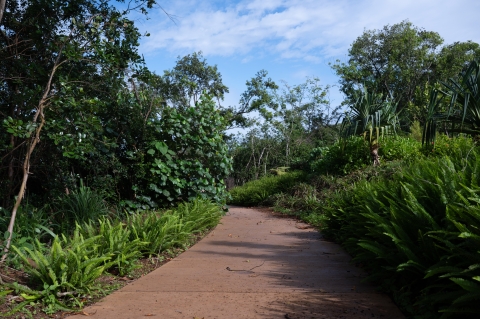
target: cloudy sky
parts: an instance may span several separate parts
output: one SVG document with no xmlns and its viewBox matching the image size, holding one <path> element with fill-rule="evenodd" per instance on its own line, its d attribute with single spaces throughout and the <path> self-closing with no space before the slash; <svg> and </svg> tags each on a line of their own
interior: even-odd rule
<svg viewBox="0 0 480 319">
<path fill-rule="evenodd" d="M 150 20 L 139 20 L 137 25 L 143 33 L 148 32 L 152 35 L 142 41 L 140 50 L 145 57 L 148 67 L 160 74 L 174 66 L 177 57 L 201 50 L 209 65 L 217 65 L 230 92 L 226 97 L 224 105 L 237 105 L 241 93 L 245 90 L 245 81 L 253 77 L 261 69 L 267 70 L 271 78 L 277 81 L 284 80 L 291 84 L 302 83 L 308 75 L 319 77 L 324 85 L 335 85 L 338 80 L 328 64 L 336 60 L 346 61 L 350 44 L 365 30 L 381 29 L 385 26 L 408 20 L 418 27 L 437 32 L 444 38 L 445 44 L 470 40 L 480 43 L 480 29 L 478 25 L 480 0 L 256 0 L 224 1 L 177 0 L 169 2 L 160 2 L 163 9 L 174 19 L 173 23 L 160 8 L 150 14 Z M 334 87 L 331 91 L 332 105 L 341 104 L 342 96 Z"/>
</svg>

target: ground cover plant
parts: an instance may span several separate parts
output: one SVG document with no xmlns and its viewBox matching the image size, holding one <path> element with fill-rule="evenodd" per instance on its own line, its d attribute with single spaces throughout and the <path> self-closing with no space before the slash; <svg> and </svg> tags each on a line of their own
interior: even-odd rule
<svg viewBox="0 0 480 319">
<path fill-rule="evenodd" d="M 344 192 L 330 199 L 334 202 L 326 211 L 323 232 L 343 245 L 370 274 L 370 279 L 378 284 L 386 291 L 392 294 L 396 300 L 409 315 L 425 318 L 451 317 L 474 318 L 480 310 L 474 301 L 480 299 L 479 271 L 480 255 L 478 251 L 478 239 L 480 235 L 480 207 L 478 202 L 480 157 L 473 152 L 461 161 L 454 161 L 448 157 L 441 157 L 433 160 L 423 159 L 395 175 L 393 179 L 374 182 L 361 182 L 348 192 Z"/>
<path fill-rule="evenodd" d="M 215 226 L 223 215 L 223 211 L 219 205 L 203 199 L 198 199 L 192 202 L 181 204 L 178 208 L 162 211 L 148 211 L 130 216 L 126 219 L 102 219 L 97 223 L 93 222 L 78 224 L 72 236 L 68 237 L 64 235 L 54 237 L 51 246 L 36 239 L 32 247 L 11 247 L 20 259 L 21 266 L 29 276 L 29 281 L 24 284 L 12 283 L 4 283 L 4 295 L 11 300 L 12 294 L 20 295 L 22 302 L 5 305 L 4 309 L 7 315 L 13 315 L 27 306 L 36 305 L 48 314 L 61 310 L 68 311 L 82 307 L 87 295 L 98 294 L 99 287 L 96 283 L 100 277 L 106 274 L 112 274 L 122 277 L 128 276 L 141 266 L 138 262 L 143 257 L 157 257 L 178 249 L 184 249 L 196 240 L 196 236 Z"/>
</svg>

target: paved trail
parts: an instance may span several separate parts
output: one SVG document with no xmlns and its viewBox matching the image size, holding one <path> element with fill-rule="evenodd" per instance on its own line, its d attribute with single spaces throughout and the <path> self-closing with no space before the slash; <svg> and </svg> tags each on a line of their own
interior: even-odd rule
<svg viewBox="0 0 480 319">
<path fill-rule="evenodd" d="M 350 257 L 336 244 L 322 240 L 319 232 L 289 218 L 276 217 L 270 213 L 246 208 L 232 208 L 213 232 L 190 249 L 162 267 L 108 296 L 98 303 L 84 310 L 94 318 L 108 319 L 163 318 L 213 319 L 274 318 L 290 319 L 309 318 L 340 318 L 344 319 L 379 318 L 391 319 L 405 318 L 388 297 L 375 291 L 373 286 L 360 282 L 365 275 L 360 269 L 349 264 Z M 86 318 L 82 314 L 70 318 Z"/>
</svg>

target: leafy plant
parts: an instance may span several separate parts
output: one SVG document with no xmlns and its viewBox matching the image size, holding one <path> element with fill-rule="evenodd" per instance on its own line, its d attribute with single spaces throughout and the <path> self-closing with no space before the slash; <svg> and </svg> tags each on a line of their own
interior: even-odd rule
<svg viewBox="0 0 480 319">
<path fill-rule="evenodd" d="M 216 225 L 220 219 L 222 214 L 218 205 L 203 199 L 198 199 L 189 203 L 182 203 L 174 210 L 169 210 L 161 213 L 153 211 L 135 215 L 128 217 L 127 223 L 131 229 L 130 240 L 139 240 L 150 244 L 141 248 L 142 252 L 149 255 L 158 254 L 171 248 L 184 246 L 192 238 L 192 234 L 199 233 Z"/>
<path fill-rule="evenodd" d="M 220 203 L 224 202 L 227 195 L 224 182 L 231 170 L 231 160 L 227 155 L 227 148 L 222 135 L 222 130 L 225 126 L 225 121 L 216 108 L 211 96 L 203 94 L 194 107 L 187 107 L 181 110 L 170 108 L 164 110 L 160 121 L 156 124 L 157 140 L 151 142 L 150 148 L 147 150 L 150 173 L 147 181 L 151 196 L 160 205 L 166 206 L 179 201 L 191 201 L 198 197 L 212 200 Z"/>
<path fill-rule="evenodd" d="M 475 136 L 480 134 L 480 93 L 479 89 L 480 83 L 480 62 L 477 60 L 472 60 L 467 69 L 459 75 L 459 79 L 450 79 L 446 82 L 442 82 L 443 90 L 436 89 L 432 89 L 430 95 L 430 100 L 427 111 L 427 120 L 424 126 L 423 141 L 429 149 L 435 141 L 438 124 L 443 122 L 450 133 L 463 133 Z"/>
<path fill-rule="evenodd" d="M 479 258 L 477 238 L 480 234 L 478 215 L 480 201 L 477 197 L 479 181 L 480 158 L 473 150 L 469 157 L 455 162 L 446 157 L 418 160 L 406 166 L 390 178 L 367 182 L 360 182 L 347 192 L 343 192 L 330 199 L 331 206 L 326 206 L 324 234 L 340 242 L 353 255 L 356 262 L 363 264 L 370 274 L 369 278 L 391 293 L 407 312 L 427 318 L 438 318 L 440 311 L 455 317 L 462 316 L 468 318 L 467 312 L 478 313 L 478 309 L 472 301 L 479 297 L 477 284 Z"/>
<path fill-rule="evenodd" d="M 58 206 L 58 210 L 56 213 L 56 218 L 60 224 L 65 225 L 62 226 L 63 230 L 67 230 L 77 223 L 87 223 L 98 220 L 100 217 L 108 215 L 109 211 L 103 199 L 94 191 L 81 183 L 80 187 L 69 195 L 67 195 L 60 199 Z"/>
<path fill-rule="evenodd" d="M 99 220 L 98 227 L 95 222 L 90 222 L 81 226 L 77 224 L 76 232 L 87 238 L 98 238 L 95 242 L 95 256 L 109 256 L 109 262 L 104 264 L 107 270 L 113 266 L 120 276 L 124 276 L 128 274 L 137 267 L 135 263 L 142 255 L 141 250 L 150 243 L 136 239 L 131 239 L 131 227 L 125 227 L 127 225 L 119 221 L 113 222 L 105 218 Z"/>
<path fill-rule="evenodd" d="M 305 178 L 306 174 L 302 172 L 292 172 L 276 176 L 266 176 L 256 180 L 248 182 L 242 186 L 236 187 L 230 190 L 231 200 L 229 200 L 229 204 L 249 206 L 257 205 L 272 195 L 286 191 L 300 181 Z"/>
<path fill-rule="evenodd" d="M 311 169 L 314 173 L 325 174 L 344 175 L 370 164 L 370 153 L 363 137 L 355 136 L 352 136 L 338 141 L 329 147 L 324 147 L 319 150 L 316 149 L 312 150 L 313 154 L 311 156 L 312 159 L 310 163 Z"/>
<path fill-rule="evenodd" d="M 81 292 L 89 291 L 91 283 L 102 274 L 105 269 L 105 263 L 112 258 L 109 256 L 98 256 L 96 253 L 98 236 L 92 237 L 86 239 L 80 234 L 76 232 L 73 239 L 69 240 L 64 236 L 55 238 L 50 248 L 36 240 L 34 249 L 24 248 L 25 252 L 12 245 L 12 249 L 19 255 L 23 262 L 25 271 L 31 276 L 33 280 L 49 287 L 54 294 L 68 292 L 73 295 L 77 294 Z"/>
</svg>

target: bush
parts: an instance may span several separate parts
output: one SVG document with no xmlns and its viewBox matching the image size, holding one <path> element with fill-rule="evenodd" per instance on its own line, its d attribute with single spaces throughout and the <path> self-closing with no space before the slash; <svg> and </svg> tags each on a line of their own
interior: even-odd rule
<svg viewBox="0 0 480 319">
<path fill-rule="evenodd" d="M 379 154 L 381 157 L 382 161 L 387 161 L 402 160 L 410 162 L 419 158 L 423 156 L 421 150 L 422 144 L 414 139 L 408 137 L 396 136 L 383 139 L 380 145 Z"/>
<path fill-rule="evenodd" d="M 107 256 L 110 260 L 106 268 L 108 270 L 113 267 L 120 277 L 128 274 L 137 267 L 136 262 L 142 255 L 141 250 L 151 243 L 137 239 L 131 239 L 130 236 L 132 230 L 123 223 L 119 221 L 113 223 L 109 220 L 104 218 L 99 221 L 99 225 L 97 228 L 97 223 L 90 222 L 81 226 L 77 224 L 76 232 L 87 238 L 96 238 L 94 255 L 99 256 Z"/>
<path fill-rule="evenodd" d="M 78 190 L 73 191 L 72 193 L 60 199 L 59 203 L 57 205 L 57 210 L 55 218 L 60 226 L 60 230 L 67 232 L 75 228 L 75 223 L 83 224 L 92 221 L 96 221 L 102 216 L 108 215 L 109 211 L 103 199 L 94 191 L 92 189 L 81 184 Z"/>
<path fill-rule="evenodd" d="M 416 163 L 409 165 L 389 179 L 369 182 L 360 182 L 348 192 L 343 192 L 330 199 L 330 207 L 326 207 L 324 234 L 343 244 L 346 249 L 353 255 L 356 262 L 362 264 L 370 274 L 370 279 L 378 284 L 386 291 L 392 294 L 396 300 L 408 313 L 426 318 L 438 318 L 441 311 L 445 317 L 475 318 L 480 312 L 480 308 L 476 300 L 480 300 L 480 254 L 477 249 L 480 242 L 480 157 L 473 150 L 468 161 L 453 161 L 447 157 L 431 159 L 420 159 Z"/>
<path fill-rule="evenodd" d="M 329 147 L 324 147 L 313 149 L 311 153 L 311 171 L 318 174 L 346 175 L 352 172 L 372 165 L 372 161 L 368 144 L 362 136 L 352 136 L 342 140 Z M 421 149 L 421 144 L 413 139 L 399 136 L 381 138 L 379 152 L 382 161 L 386 161 L 403 160 L 410 161 L 422 156 Z"/>
<path fill-rule="evenodd" d="M 437 134 L 436 139 L 433 145 L 431 145 L 435 147 L 426 147 L 422 149 L 424 153 L 428 156 L 433 156 L 437 157 L 448 156 L 457 160 L 460 160 L 465 158 L 474 150 L 475 146 L 475 142 L 471 137 L 462 135 L 456 137 L 450 138 L 444 134 Z"/>
<path fill-rule="evenodd" d="M 222 215 L 222 212 L 217 205 L 206 200 L 198 199 L 190 203 L 181 203 L 177 209 L 167 211 L 162 213 L 154 212 L 150 212 L 140 215 L 133 215 L 129 217 L 127 223 L 131 229 L 130 240 L 138 240 L 150 243 L 142 248 L 142 252 L 148 255 L 159 254 L 164 251 L 176 247 L 182 247 L 189 243 L 192 235 L 213 227 L 217 225 Z"/>
<path fill-rule="evenodd" d="M 58 310 L 70 310 L 65 304 L 59 301 L 63 295 L 74 299 L 79 295 L 89 291 L 92 284 L 104 271 L 106 267 L 106 262 L 110 260 L 110 256 L 97 256 L 95 252 L 97 237 L 92 237 L 85 239 L 77 234 L 73 240 L 69 240 L 65 237 L 60 238 L 56 237 L 49 249 L 37 240 L 35 240 L 35 249 L 24 248 L 23 251 L 12 245 L 12 248 L 22 260 L 24 265 L 24 269 L 30 276 L 33 281 L 39 284 L 43 289 L 39 291 L 29 289 L 23 286 L 13 284 L 11 287 L 20 292 L 26 301 L 18 305 L 12 312 L 19 310 L 24 306 L 33 301 L 41 299 L 46 306 L 45 312 L 52 313 Z"/>
<path fill-rule="evenodd" d="M 254 206 L 261 203 L 271 196 L 278 193 L 285 192 L 290 189 L 299 182 L 305 180 L 306 174 L 300 171 L 292 172 L 276 176 L 266 176 L 256 180 L 248 182 L 242 186 L 236 187 L 230 190 L 231 199 L 227 202 L 230 204 L 248 206 Z"/>
<path fill-rule="evenodd" d="M 340 140 L 330 147 L 324 147 L 313 149 L 310 156 L 311 160 L 310 168 L 313 173 L 324 174 L 345 175 L 353 171 L 371 164 L 372 162 L 369 149 L 363 137 L 356 136 L 352 136 L 345 139 Z"/>
<path fill-rule="evenodd" d="M 136 267 L 136 260 L 145 255 L 150 255 L 163 252 L 168 249 L 187 246 L 197 234 L 217 225 L 223 213 L 219 206 L 205 199 L 198 199 L 190 203 L 183 203 L 176 209 L 163 212 L 153 211 L 130 216 L 125 223 L 119 220 L 113 221 L 104 218 L 99 220 L 99 226 L 93 221 L 77 226 L 71 238 L 64 236 L 54 238 L 52 245 L 48 247 L 36 239 L 33 247 L 29 246 L 18 247 L 12 244 L 12 248 L 23 262 L 23 267 L 37 287 L 43 287 L 38 291 L 16 285 L 10 285 L 13 289 L 23 293 L 28 302 L 40 299 L 48 306 L 48 313 L 60 309 L 67 309 L 66 305 L 59 300 L 66 299 L 68 304 L 73 302 L 81 303 L 75 298 L 84 293 L 89 292 L 94 281 L 105 271 L 114 269 L 119 275 L 124 276 Z M 18 310 L 27 303 L 21 303 L 13 310 Z"/>
</svg>

